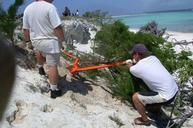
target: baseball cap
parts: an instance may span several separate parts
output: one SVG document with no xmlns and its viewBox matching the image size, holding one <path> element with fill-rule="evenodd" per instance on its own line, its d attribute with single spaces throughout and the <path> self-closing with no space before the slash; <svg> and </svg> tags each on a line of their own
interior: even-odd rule
<svg viewBox="0 0 193 128">
<path fill-rule="evenodd" d="M 145 45 L 140 43 L 139 44 L 135 44 L 131 51 L 130 50 L 131 55 L 135 53 L 139 53 L 143 55 L 148 54 L 146 53 L 150 53 L 149 52 Z"/>
</svg>

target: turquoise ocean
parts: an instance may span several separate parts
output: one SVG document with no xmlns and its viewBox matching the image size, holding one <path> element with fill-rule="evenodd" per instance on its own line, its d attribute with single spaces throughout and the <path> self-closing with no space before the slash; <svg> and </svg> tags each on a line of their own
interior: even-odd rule
<svg viewBox="0 0 193 128">
<path fill-rule="evenodd" d="M 145 13 L 138 14 L 124 15 L 117 16 L 113 16 L 113 19 L 118 20 L 120 20 L 131 28 L 138 29 L 148 23 L 148 22 L 155 21 L 158 23 L 158 27 L 161 28 L 167 28 L 167 31 L 172 31 L 188 33 L 193 33 L 193 10 L 189 10 L 187 11 L 179 11 L 173 12 L 175 11 L 169 12 Z"/>
</svg>

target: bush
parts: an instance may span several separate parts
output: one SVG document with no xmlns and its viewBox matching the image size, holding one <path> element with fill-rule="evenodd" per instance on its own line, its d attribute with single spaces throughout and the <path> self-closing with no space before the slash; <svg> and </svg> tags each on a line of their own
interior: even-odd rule
<svg viewBox="0 0 193 128">
<path fill-rule="evenodd" d="M 3 34 L 9 39 L 10 39 L 13 45 L 14 45 L 14 31 L 16 27 L 17 27 L 19 23 L 16 20 L 16 14 L 20 6 L 23 4 L 24 0 L 15 0 L 15 2 L 11 5 L 9 6 L 8 10 L 4 11 L 0 3 L 0 28 L 0 29 Z"/>
<path fill-rule="evenodd" d="M 129 47 L 130 48 L 132 47 L 134 43 L 132 42 L 131 37 L 134 37 L 134 33 L 128 31 L 128 27 L 126 26 L 122 23 L 118 21 L 113 24 L 107 24 L 102 27 L 100 31 L 96 34 L 95 38 L 95 42 L 97 47 L 94 48 L 95 52 L 98 53 L 106 58 L 110 60 L 115 59 L 124 59 L 128 58 Z"/>
<path fill-rule="evenodd" d="M 102 12 L 101 10 L 97 10 L 95 11 L 89 12 L 85 12 L 83 15 L 83 17 L 87 19 L 89 21 L 95 22 L 99 25 L 103 25 L 104 22 L 110 22 L 111 18 L 111 17 L 107 15 L 109 13 L 107 12 Z"/>
</svg>

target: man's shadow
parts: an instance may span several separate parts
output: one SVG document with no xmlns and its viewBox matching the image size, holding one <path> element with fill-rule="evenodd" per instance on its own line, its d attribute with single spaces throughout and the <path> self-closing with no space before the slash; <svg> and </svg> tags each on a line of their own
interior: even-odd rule
<svg viewBox="0 0 193 128">
<path fill-rule="evenodd" d="M 170 115 L 166 114 L 162 109 L 157 109 L 156 106 L 150 105 L 146 107 L 148 117 L 152 120 L 153 120 L 152 125 L 156 126 L 158 128 L 166 128 L 168 124 L 169 123 L 167 122 L 171 122 L 169 124 L 173 124 L 174 123 L 171 118 Z M 176 127 L 176 125 L 175 125 L 171 128 Z"/>
<path fill-rule="evenodd" d="M 72 91 L 75 93 L 79 93 L 83 95 L 87 95 L 88 93 L 88 91 L 92 91 L 93 89 L 90 85 L 92 84 L 88 82 L 87 83 L 85 78 L 80 76 L 81 75 L 78 75 L 73 77 L 72 76 L 71 81 L 67 81 L 66 78 L 66 76 L 61 77 L 59 81 L 59 87 L 63 92 L 64 95 L 66 92 L 71 90 Z"/>
</svg>

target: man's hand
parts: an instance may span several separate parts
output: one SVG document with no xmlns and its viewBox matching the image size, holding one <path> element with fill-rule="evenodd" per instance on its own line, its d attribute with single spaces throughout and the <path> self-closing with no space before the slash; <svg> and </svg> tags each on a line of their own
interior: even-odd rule
<svg viewBox="0 0 193 128">
<path fill-rule="evenodd" d="M 61 44 L 60 43 L 60 48 L 61 50 L 65 50 L 65 47 Z"/>
<path fill-rule="evenodd" d="M 126 60 L 127 65 L 128 64 L 131 63 L 132 64 L 133 63 L 131 59 L 130 59 Z"/>
<path fill-rule="evenodd" d="M 31 41 L 30 40 L 27 44 L 28 49 L 33 50 L 34 47 L 33 46 Z"/>
<path fill-rule="evenodd" d="M 127 59 L 129 60 L 126 60 L 126 63 L 130 69 L 131 66 L 133 66 L 133 61 L 131 59 Z"/>
<path fill-rule="evenodd" d="M 59 42 L 59 46 L 60 50 L 63 50 L 61 51 L 66 50 L 67 50 L 67 45 L 65 41 L 61 42 Z"/>
</svg>

